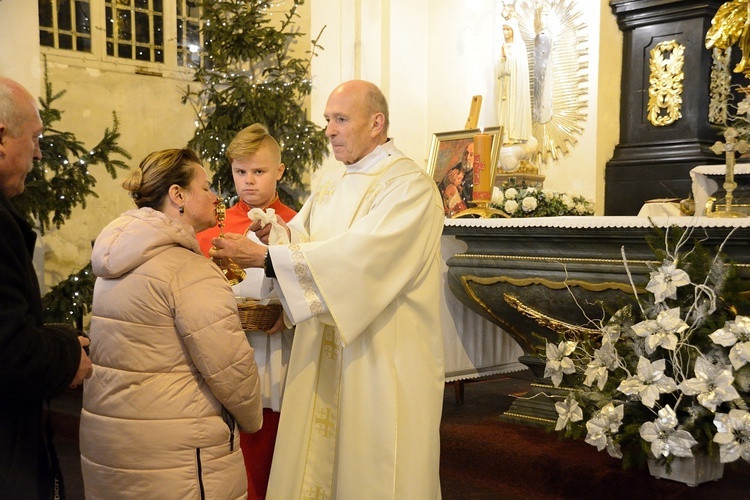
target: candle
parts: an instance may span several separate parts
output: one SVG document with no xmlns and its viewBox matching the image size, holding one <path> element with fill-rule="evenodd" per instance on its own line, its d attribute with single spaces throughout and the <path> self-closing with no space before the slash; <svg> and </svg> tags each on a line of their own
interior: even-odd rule
<svg viewBox="0 0 750 500">
<path fill-rule="evenodd" d="M 489 134 L 480 133 L 473 136 L 474 154 L 474 161 L 473 168 L 474 180 L 472 200 L 489 202 L 491 199 L 493 182 L 492 175 L 492 166 L 490 162 L 492 139 Z"/>
</svg>

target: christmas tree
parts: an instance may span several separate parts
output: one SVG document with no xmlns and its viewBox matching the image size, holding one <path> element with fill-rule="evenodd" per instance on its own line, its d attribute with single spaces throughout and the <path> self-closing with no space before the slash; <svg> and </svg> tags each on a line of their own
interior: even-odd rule
<svg viewBox="0 0 750 500">
<path fill-rule="evenodd" d="M 297 207 L 300 193 L 305 191 L 303 176 L 307 169 L 314 170 L 320 166 L 327 151 L 327 141 L 324 130 L 308 119 L 304 103 L 311 91 L 310 68 L 322 32 L 312 42 L 307 59 L 291 56 L 290 49 L 303 35 L 293 23 L 304 0 L 295 0 L 279 25 L 274 26 L 270 11 L 271 2 L 255 0 L 247 1 L 240 0 L 214 1 L 205 0 L 200 3 L 202 10 L 202 31 L 205 52 L 195 72 L 195 80 L 199 85 L 197 90 L 188 90 L 182 101 L 194 104 L 197 117 L 197 130 L 188 145 L 198 152 L 214 173 L 212 184 L 227 189 L 230 197 L 235 195 L 230 165 L 224 151 L 238 131 L 256 122 L 263 124 L 280 143 L 285 173 L 279 185 L 279 194 L 283 202 Z"/>
<path fill-rule="evenodd" d="M 39 100 L 41 105 L 40 114 L 44 127 L 43 136 L 39 139 L 42 159 L 27 176 L 24 192 L 11 200 L 22 216 L 41 234 L 53 227 L 59 228 L 71 217 L 72 209 L 78 205 L 85 209 L 88 196 L 99 197 L 93 190 L 97 181 L 88 169 L 95 165 L 103 165 L 112 178 L 117 178 L 117 169 L 128 167 L 117 155 L 130 159 L 130 154 L 118 145 L 119 136 L 117 116 L 113 113 L 113 128 L 105 130 L 103 137 L 96 146 L 89 150 L 72 133 L 60 131 L 54 128 L 53 124 L 61 119 L 62 112 L 53 107 L 54 102 L 64 95 L 65 91 L 54 93 L 45 70 L 45 96 Z M 80 327 L 83 316 L 90 308 L 92 300 L 94 277 L 89 264 L 55 286 L 43 298 L 45 321 L 66 323 Z"/>
</svg>

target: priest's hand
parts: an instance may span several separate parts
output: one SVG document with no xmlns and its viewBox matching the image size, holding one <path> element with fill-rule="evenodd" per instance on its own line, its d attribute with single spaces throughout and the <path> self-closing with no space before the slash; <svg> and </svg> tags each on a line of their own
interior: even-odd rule
<svg viewBox="0 0 750 500">
<path fill-rule="evenodd" d="M 262 268 L 267 248 L 266 246 L 257 244 L 243 235 L 231 233 L 225 233 L 223 237 L 217 237 L 212 240 L 213 247 L 210 249 L 209 254 L 212 258 L 229 258 L 242 268 Z"/>
<path fill-rule="evenodd" d="M 269 244 L 269 236 L 273 226 L 269 224 L 260 225 L 263 224 L 259 221 L 255 221 L 249 226 L 249 230 L 254 232 L 257 238 L 262 242 L 267 245 Z M 283 219 L 281 219 L 277 214 L 276 218 L 276 222 L 282 227 L 283 227 L 287 234 L 287 237 L 290 238 L 290 231 Z"/>
</svg>

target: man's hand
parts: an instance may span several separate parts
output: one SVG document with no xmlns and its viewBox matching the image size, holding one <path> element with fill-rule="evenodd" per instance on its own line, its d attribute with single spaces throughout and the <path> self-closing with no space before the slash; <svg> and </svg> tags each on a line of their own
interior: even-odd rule
<svg viewBox="0 0 750 500">
<path fill-rule="evenodd" d="M 84 379 L 87 379 L 91 377 L 93 373 L 93 367 L 90 359 L 83 348 L 89 346 L 90 342 L 88 338 L 79 335 L 78 339 L 81 345 L 81 357 L 78 370 L 73 380 L 70 385 L 71 388 L 75 388 L 81 385 Z"/>
<path fill-rule="evenodd" d="M 267 247 L 258 244 L 252 241 L 243 235 L 231 233 L 227 233 L 222 237 L 217 237 L 212 240 L 213 248 L 210 249 L 209 254 L 211 257 L 222 258 L 229 258 L 242 268 L 262 268 Z"/>
<path fill-rule="evenodd" d="M 271 224 L 265 224 L 262 228 L 260 222 L 256 221 L 252 222 L 248 229 L 249 231 L 253 231 L 258 239 L 268 246 L 269 236 L 272 226 Z"/>
</svg>

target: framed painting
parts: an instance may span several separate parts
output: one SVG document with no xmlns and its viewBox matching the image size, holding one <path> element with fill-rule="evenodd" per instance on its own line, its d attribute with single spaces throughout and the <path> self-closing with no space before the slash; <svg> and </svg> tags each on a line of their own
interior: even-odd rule
<svg viewBox="0 0 750 500">
<path fill-rule="evenodd" d="M 435 181 L 440 191 L 443 201 L 446 216 L 450 217 L 472 206 L 474 175 L 473 167 L 474 159 L 474 136 L 481 133 L 490 135 L 492 142 L 489 161 L 491 178 L 494 179 L 496 165 L 501 143 L 502 127 L 491 127 L 483 129 L 469 129 L 457 131 L 434 133 L 432 140 L 427 165 L 427 172 Z"/>
</svg>

